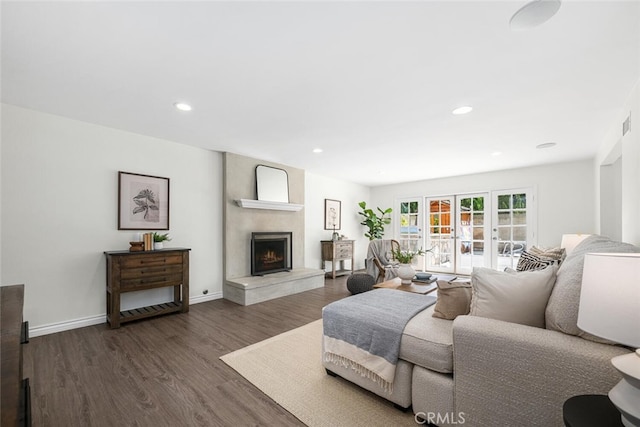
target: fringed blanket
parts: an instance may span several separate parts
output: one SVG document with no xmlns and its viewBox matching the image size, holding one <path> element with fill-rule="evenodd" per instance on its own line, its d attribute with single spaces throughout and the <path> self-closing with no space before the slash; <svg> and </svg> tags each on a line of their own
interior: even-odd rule
<svg viewBox="0 0 640 427">
<path fill-rule="evenodd" d="M 352 368 L 361 375 L 370 379 L 378 384 L 388 393 L 393 392 L 393 384 L 403 330 L 410 319 L 424 309 L 435 303 L 435 297 L 389 289 L 376 289 L 331 303 L 323 308 L 323 334 L 324 361 Z"/>
</svg>

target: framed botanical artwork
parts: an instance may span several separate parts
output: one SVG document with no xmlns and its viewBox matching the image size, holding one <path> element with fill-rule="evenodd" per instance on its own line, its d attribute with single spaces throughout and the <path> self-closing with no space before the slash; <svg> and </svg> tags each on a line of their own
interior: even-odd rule
<svg viewBox="0 0 640 427">
<path fill-rule="evenodd" d="M 138 174 L 119 171 L 118 176 L 118 230 L 169 230 L 169 178 Z"/>
<path fill-rule="evenodd" d="M 325 214 L 324 219 L 325 223 L 324 228 L 326 230 L 340 230 L 341 226 L 341 201 L 329 199 L 325 199 Z"/>
</svg>

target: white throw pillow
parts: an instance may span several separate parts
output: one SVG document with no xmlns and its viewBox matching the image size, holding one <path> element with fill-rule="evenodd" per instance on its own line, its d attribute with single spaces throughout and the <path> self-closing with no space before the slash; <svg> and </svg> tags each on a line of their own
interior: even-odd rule
<svg viewBox="0 0 640 427">
<path fill-rule="evenodd" d="M 545 324 L 545 310 L 556 279 L 557 265 L 552 265 L 542 270 L 513 273 L 503 272 L 487 268 L 474 268 L 471 276 L 472 292 L 470 315 L 484 317 L 526 325 L 544 328 Z"/>
</svg>

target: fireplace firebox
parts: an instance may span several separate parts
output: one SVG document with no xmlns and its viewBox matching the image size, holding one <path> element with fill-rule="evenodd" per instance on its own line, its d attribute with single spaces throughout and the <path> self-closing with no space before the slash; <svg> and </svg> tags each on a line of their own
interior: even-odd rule
<svg viewBox="0 0 640 427">
<path fill-rule="evenodd" d="M 253 232 L 251 238 L 251 276 L 257 276 L 284 271 L 290 271 L 292 268 L 292 232 Z"/>
</svg>

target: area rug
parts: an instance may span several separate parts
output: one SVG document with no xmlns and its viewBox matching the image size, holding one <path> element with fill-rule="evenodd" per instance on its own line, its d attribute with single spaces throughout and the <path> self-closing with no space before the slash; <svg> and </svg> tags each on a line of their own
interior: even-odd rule
<svg viewBox="0 0 640 427">
<path fill-rule="evenodd" d="M 308 426 L 416 426 L 413 415 L 409 410 L 406 414 L 393 407 L 391 403 L 345 380 L 327 375 L 321 361 L 321 353 L 322 319 L 220 357 L 223 361 L 272 399 Z"/>
</svg>

